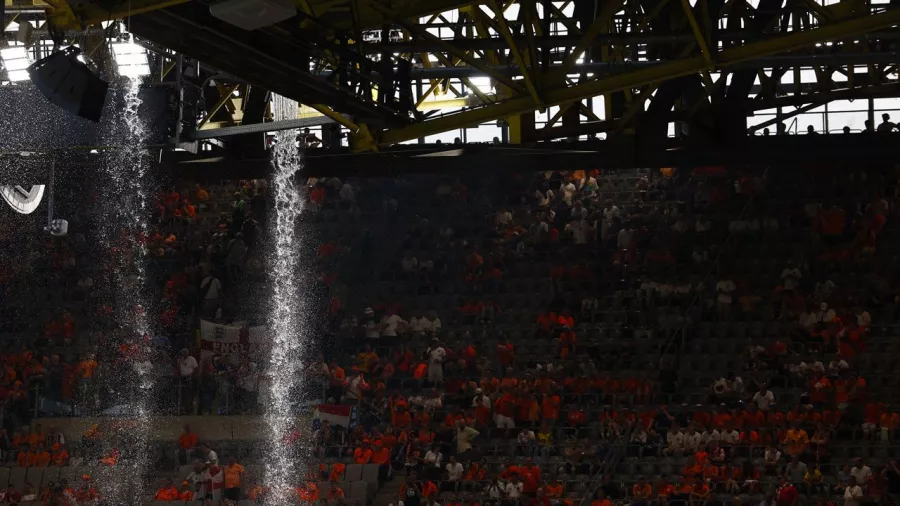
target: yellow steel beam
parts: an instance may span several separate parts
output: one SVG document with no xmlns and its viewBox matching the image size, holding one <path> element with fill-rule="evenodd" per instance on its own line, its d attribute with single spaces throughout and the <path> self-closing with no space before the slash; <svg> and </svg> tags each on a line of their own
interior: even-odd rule
<svg viewBox="0 0 900 506">
<path fill-rule="evenodd" d="M 430 87 L 423 93 L 419 99 L 416 104 L 417 110 L 419 107 L 431 94 L 440 84 L 441 80 L 432 80 Z"/>
<path fill-rule="evenodd" d="M 527 90 L 533 99 L 536 105 L 540 105 L 541 101 L 527 65 L 516 45 L 504 15 L 495 0 L 491 0 L 490 5 L 491 9 L 496 13 L 496 20 L 499 24 L 501 36 L 505 39 L 516 63 L 519 67 L 526 85 Z"/>
<path fill-rule="evenodd" d="M 767 56 L 790 51 L 809 46 L 821 41 L 836 40 L 859 35 L 900 23 L 900 9 L 896 9 L 789 34 L 720 51 L 717 58 L 718 67 L 724 67 Z M 574 86 L 546 90 L 543 97 L 545 105 L 556 105 L 570 101 L 648 85 L 699 72 L 707 66 L 702 54 L 633 71 L 609 76 Z M 526 113 L 535 109 L 534 101 L 528 96 L 514 98 L 481 108 L 383 132 L 380 138 L 381 144 L 391 144 L 473 125 L 497 119 Z"/>
<path fill-rule="evenodd" d="M 689 0 L 682 0 L 683 9 L 688 20 L 707 65 L 707 69 L 713 68 L 713 59 L 706 41 L 706 37 L 703 32 L 693 13 Z"/>
<path fill-rule="evenodd" d="M 352 132 L 357 132 L 360 130 L 360 126 L 355 123 L 345 116 L 336 112 L 328 106 L 323 104 L 309 104 L 310 107 L 320 112 L 320 113 L 347 128 Z"/>
<path fill-rule="evenodd" d="M 160 80 L 164 79 L 174 68 L 178 60 L 172 59 L 167 62 L 163 68 L 160 76 Z"/>
<path fill-rule="evenodd" d="M 213 106 L 208 113 L 198 124 L 197 129 L 202 130 L 204 126 L 227 102 L 231 101 L 233 92 L 241 85 L 236 84 L 220 90 L 220 98 Z"/>
<path fill-rule="evenodd" d="M 47 0 L 51 6 L 48 12 L 48 20 L 58 28 L 79 29 L 94 24 L 98 24 L 113 19 L 125 18 L 180 4 L 186 3 L 190 0 L 130 0 L 126 2 L 117 2 L 112 8 L 102 8 L 94 2 L 75 2 L 71 4 L 63 0 Z"/>
<path fill-rule="evenodd" d="M 240 85 L 236 85 L 229 89 L 224 85 L 220 83 L 216 82 L 215 86 L 220 95 L 220 97 L 225 99 L 224 106 L 227 112 L 232 113 L 234 112 L 236 108 L 233 100 L 234 96 L 234 92 L 238 90 Z"/>
</svg>

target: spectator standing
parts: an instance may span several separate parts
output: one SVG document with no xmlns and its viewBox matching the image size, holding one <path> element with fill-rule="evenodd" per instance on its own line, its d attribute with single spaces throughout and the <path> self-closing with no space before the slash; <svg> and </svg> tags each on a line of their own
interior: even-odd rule
<svg viewBox="0 0 900 506">
<path fill-rule="evenodd" d="M 442 346 L 437 338 L 433 338 L 430 346 L 426 352 L 426 357 L 428 361 L 428 381 L 434 385 L 443 383 L 443 364 L 447 356 L 446 350 Z"/>
<path fill-rule="evenodd" d="M 202 314 L 207 317 L 211 316 L 216 312 L 220 305 L 219 300 L 222 293 L 222 285 L 220 281 L 214 274 L 211 273 L 201 281 L 200 288 L 200 299 L 202 306 Z"/>
<path fill-rule="evenodd" d="M 185 348 L 181 350 L 177 359 L 177 365 L 179 377 L 179 388 L 180 410 L 182 414 L 193 414 L 194 411 L 193 406 L 197 383 L 197 374 L 199 365 L 194 357 L 190 355 L 188 349 Z"/>
<path fill-rule="evenodd" d="M 236 505 L 241 498 L 241 477 L 245 472 L 245 468 L 241 465 L 237 463 L 236 459 L 233 455 L 229 457 L 229 463 L 224 469 L 224 498 L 229 505 Z"/>
</svg>

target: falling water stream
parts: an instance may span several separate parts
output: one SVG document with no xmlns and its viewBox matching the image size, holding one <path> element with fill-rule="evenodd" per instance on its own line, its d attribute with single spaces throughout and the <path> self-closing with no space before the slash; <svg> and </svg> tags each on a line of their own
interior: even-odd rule
<svg viewBox="0 0 900 506">
<path fill-rule="evenodd" d="M 292 503 L 287 496 L 303 477 L 304 463 L 281 443 L 288 432 L 294 429 L 291 396 L 300 386 L 301 378 L 296 372 L 305 339 L 303 326 L 304 300 L 300 286 L 300 239 L 297 227 L 303 205 L 295 181 L 295 175 L 302 165 L 302 158 L 295 144 L 297 130 L 282 130 L 277 133 L 277 142 L 272 151 L 272 182 L 275 205 L 274 222 L 272 226 L 274 245 L 270 262 L 273 287 L 269 324 L 272 331 L 271 353 L 269 363 L 269 404 L 264 418 L 269 430 L 270 455 L 267 460 L 265 481 L 271 489 L 271 494 L 266 503 L 273 506 Z M 273 94 L 272 108 L 275 121 L 297 118 L 298 102 Z"/>
<path fill-rule="evenodd" d="M 150 438 L 153 378 L 150 365 L 152 353 L 148 342 L 152 331 L 148 312 L 153 312 L 147 298 L 147 251 L 138 238 L 150 232 L 150 209 L 148 200 L 154 193 L 147 179 L 148 153 L 145 147 L 147 132 L 144 120 L 139 116 L 141 79 L 133 78 L 124 81 L 124 108 L 116 110 L 105 128 L 108 144 L 121 147 L 106 154 L 105 165 L 106 182 L 99 196 L 100 238 L 103 247 L 112 253 L 109 257 L 114 270 L 109 303 L 118 326 L 114 340 L 137 351 L 112 373 L 116 375 L 111 381 L 114 396 L 126 404 L 124 418 L 119 425 L 111 427 L 104 435 L 109 451 L 116 451 L 122 456 L 114 468 L 102 468 L 99 472 L 111 475 L 95 481 L 102 496 L 111 504 L 136 504 L 144 497 L 143 474 L 150 464 L 148 460 L 153 453 L 149 447 Z"/>
</svg>

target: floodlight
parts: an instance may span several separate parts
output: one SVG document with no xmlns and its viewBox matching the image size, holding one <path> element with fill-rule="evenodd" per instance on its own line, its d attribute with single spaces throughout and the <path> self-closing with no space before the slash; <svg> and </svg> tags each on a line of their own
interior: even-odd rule
<svg viewBox="0 0 900 506">
<path fill-rule="evenodd" d="M 11 82 L 25 81 L 30 79 L 27 69 L 31 62 L 30 61 L 27 50 L 24 46 L 17 46 L 0 49 L 0 59 L 2 59 L 3 65 L 7 72 L 7 79 Z"/>
<path fill-rule="evenodd" d="M 114 58 L 118 66 L 118 71 L 119 75 L 129 77 L 136 77 L 145 76 L 150 74 L 150 68 L 146 49 L 134 43 L 130 40 L 124 40 L 111 44 Z"/>
</svg>

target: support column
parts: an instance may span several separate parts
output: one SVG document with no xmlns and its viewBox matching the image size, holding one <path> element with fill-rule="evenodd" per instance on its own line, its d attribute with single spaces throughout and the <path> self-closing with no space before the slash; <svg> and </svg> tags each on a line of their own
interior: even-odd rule
<svg viewBox="0 0 900 506">
<path fill-rule="evenodd" d="M 534 113 L 530 112 L 525 114 L 505 118 L 509 127 L 509 144 L 521 144 L 528 141 L 533 138 L 535 127 Z"/>
</svg>

